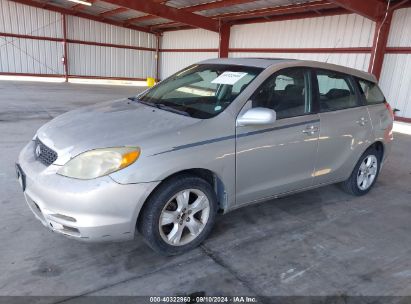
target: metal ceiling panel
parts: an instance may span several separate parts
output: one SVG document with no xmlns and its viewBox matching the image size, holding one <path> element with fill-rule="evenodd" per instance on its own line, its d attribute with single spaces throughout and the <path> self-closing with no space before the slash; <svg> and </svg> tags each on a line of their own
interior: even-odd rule
<svg viewBox="0 0 411 304">
<path fill-rule="evenodd" d="M 140 17 L 145 15 L 147 15 L 138 11 L 133 10 L 129 10 L 124 12 L 110 16 L 110 18 L 119 21 L 125 21 L 128 19 Z"/>
<path fill-rule="evenodd" d="M 116 9 L 120 7 L 120 6 L 115 5 L 107 2 L 102 1 L 98 1 L 94 3 L 93 4 L 93 5 L 89 7 L 98 7 L 106 10 L 107 11 Z"/>
<path fill-rule="evenodd" d="M 82 9 L 81 12 L 87 13 L 93 15 L 98 15 L 107 11 L 109 10 L 103 7 L 100 7 L 96 5 L 92 5 L 94 6 L 87 6 Z"/>
<path fill-rule="evenodd" d="M 45 3 L 49 3 L 48 4 L 54 5 L 65 8 L 69 8 L 68 9 L 77 4 L 72 2 L 65 0 L 67 1 L 61 0 L 54 0 L 50 1 L 44 0 L 41 2 Z"/>
<path fill-rule="evenodd" d="M 162 18 L 154 18 L 156 19 L 145 20 L 134 24 L 141 26 L 148 26 L 167 23 L 169 22 L 172 22 L 172 20 L 170 20 Z"/>
<path fill-rule="evenodd" d="M 295 0 L 260 0 L 258 1 L 252 2 L 236 5 L 224 7 L 203 11 L 198 13 L 204 16 L 212 16 L 231 13 L 244 12 L 256 10 L 261 9 L 277 7 L 282 6 L 312 2 L 313 1 Z"/>
<path fill-rule="evenodd" d="M 169 0 L 171 1 L 167 1 L 167 5 L 173 7 L 179 8 L 192 6 L 201 4 L 214 2 L 217 0 Z"/>
</svg>

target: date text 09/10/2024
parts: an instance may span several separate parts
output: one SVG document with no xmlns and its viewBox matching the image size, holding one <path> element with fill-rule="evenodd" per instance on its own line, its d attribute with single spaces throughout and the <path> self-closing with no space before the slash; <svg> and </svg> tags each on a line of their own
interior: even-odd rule
<svg viewBox="0 0 411 304">
<path fill-rule="evenodd" d="M 258 302 L 256 297 L 242 296 L 233 296 L 231 297 L 223 296 L 169 296 L 161 296 L 157 297 L 150 297 L 150 303 L 193 303 L 191 302 L 198 303 L 256 303 Z"/>
</svg>

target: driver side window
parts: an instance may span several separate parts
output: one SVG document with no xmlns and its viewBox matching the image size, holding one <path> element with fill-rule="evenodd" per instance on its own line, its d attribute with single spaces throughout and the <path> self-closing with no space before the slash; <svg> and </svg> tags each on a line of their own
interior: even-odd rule
<svg viewBox="0 0 411 304">
<path fill-rule="evenodd" d="M 309 69 L 301 68 L 291 68 L 282 70 L 272 75 L 258 88 L 251 98 L 254 107 L 260 107 L 269 108 L 275 110 L 277 114 L 277 119 L 287 118 L 309 114 L 311 111 L 311 98 L 310 75 Z"/>
</svg>

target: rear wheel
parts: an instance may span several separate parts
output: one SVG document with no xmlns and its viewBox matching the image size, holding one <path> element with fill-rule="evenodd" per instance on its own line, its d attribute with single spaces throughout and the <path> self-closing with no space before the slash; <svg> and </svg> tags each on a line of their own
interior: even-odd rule
<svg viewBox="0 0 411 304">
<path fill-rule="evenodd" d="M 211 185 L 204 180 L 194 176 L 185 175 L 172 178 L 160 186 L 147 201 L 141 215 L 138 227 L 140 231 L 151 248 L 160 253 L 166 255 L 176 255 L 187 251 L 199 245 L 207 236 L 210 232 L 214 222 L 217 210 L 217 203 L 215 195 Z"/>
<path fill-rule="evenodd" d="M 345 181 L 342 184 L 343 189 L 347 192 L 354 195 L 359 196 L 363 195 L 369 192 L 375 183 L 377 179 L 379 173 L 380 167 L 381 156 L 379 151 L 372 147 L 367 150 L 361 157 L 354 169 L 350 177 Z"/>
</svg>

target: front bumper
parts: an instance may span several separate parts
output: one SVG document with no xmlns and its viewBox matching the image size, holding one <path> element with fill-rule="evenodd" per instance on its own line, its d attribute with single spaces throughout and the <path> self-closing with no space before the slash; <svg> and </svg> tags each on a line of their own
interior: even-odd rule
<svg viewBox="0 0 411 304">
<path fill-rule="evenodd" d="M 18 162 L 25 176 L 25 188 L 24 195 L 27 203 L 34 214 L 45 226 L 54 231 L 79 240 L 90 241 L 125 240 L 134 238 L 137 218 L 143 204 L 146 199 L 159 182 L 132 184 L 123 185 L 116 182 L 108 176 L 90 180 L 79 180 L 61 176 L 55 173 L 61 166 L 51 165 L 47 167 L 35 159 L 33 151 L 35 145 L 31 141 L 22 151 L 19 156 Z"/>
</svg>

